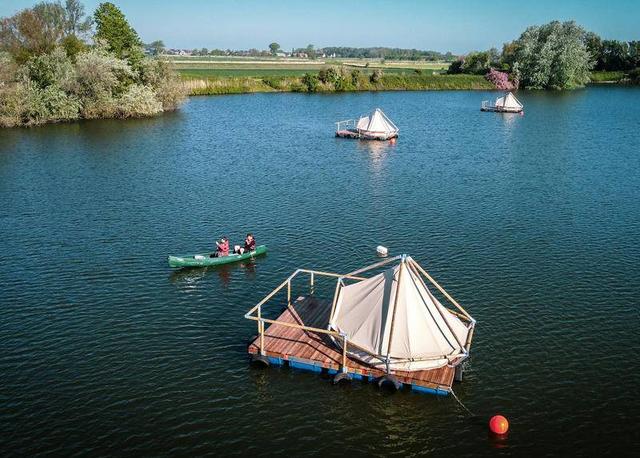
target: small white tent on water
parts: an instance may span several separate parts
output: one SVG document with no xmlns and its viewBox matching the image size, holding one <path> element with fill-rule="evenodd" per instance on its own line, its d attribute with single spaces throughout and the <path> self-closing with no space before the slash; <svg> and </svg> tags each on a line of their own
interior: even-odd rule
<svg viewBox="0 0 640 458">
<path fill-rule="evenodd" d="M 381 109 L 377 108 L 370 114 L 360 117 L 357 122 L 350 120 L 336 122 L 337 126 L 336 135 L 341 137 L 356 138 L 375 140 L 388 140 L 397 137 L 399 130 L 395 124 L 387 117 Z"/>
<path fill-rule="evenodd" d="M 377 138 L 388 139 L 397 136 L 399 130 L 395 124 L 387 117 L 381 109 L 376 108 L 371 115 L 362 117 L 358 120 L 357 127 L 358 131 L 364 136 L 368 136 Z"/>
<path fill-rule="evenodd" d="M 483 101 L 482 105 L 481 110 L 485 111 L 489 111 L 506 112 L 518 113 L 523 111 L 523 105 L 510 91 L 507 94 L 501 97 L 497 98 L 494 105 L 490 105 L 488 101 Z"/>
<path fill-rule="evenodd" d="M 468 356 L 475 320 L 461 307 L 411 258 L 403 255 L 357 271 L 348 275 L 356 275 L 400 259 L 400 263 L 372 277 L 347 285 L 343 278 L 339 279 L 329 321 L 329 329 L 345 335 L 348 341 L 348 354 L 385 371 L 413 371 L 433 369 L 447 365 L 456 366 Z M 423 276 L 437 288 L 459 311 L 455 312 L 443 306 L 426 285 Z"/>
</svg>

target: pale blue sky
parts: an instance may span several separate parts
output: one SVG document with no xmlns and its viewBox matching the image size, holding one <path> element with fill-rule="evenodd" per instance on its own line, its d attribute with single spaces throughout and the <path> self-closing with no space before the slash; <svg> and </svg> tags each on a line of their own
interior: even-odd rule
<svg viewBox="0 0 640 458">
<path fill-rule="evenodd" d="M 270 42 L 277 41 L 285 49 L 313 44 L 317 46 L 381 46 L 426 49 L 459 53 L 496 46 L 515 38 L 529 25 L 544 23 L 554 19 L 565 20 L 572 19 L 603 37 L 624 40 L 640 39 L 640 0 L 609 0 L 605 1 L 553 0 L 532 1 L 502 0 L 435 1 L 401 0 L 318 1 L 284 0 L 229 0 L 225 1 L 201 0 L 112 0 L 125 14 L 145 42 L 161 38 L 168 47 L 197 48 L 265 49 Z M 35 4 L 35 0 L 0 0 L 0 16 L 10 15 L 18 10 Z M 88 12 L 93 12 L 100 0 L 84 0 Z"/>
</svg>

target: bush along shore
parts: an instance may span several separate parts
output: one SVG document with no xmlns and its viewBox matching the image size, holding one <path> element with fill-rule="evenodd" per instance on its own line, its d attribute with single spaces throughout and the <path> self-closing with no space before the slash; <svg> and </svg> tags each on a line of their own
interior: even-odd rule
<svg viewBox="0 0 640 458">
<path fill-rule="evenodd" d="M 175 109 L 186 96 L 185 88 L 176 72 L 165 62 L 144 56 L 140 39 L 118 8 L 110 3 L 100 4 L 93 17 L 96 27 L 92 45 L 87 45 L 82 37 L 90 32 L 92 22 L 84 18 L 84 7 L 77 1 L 67 1 L 65 6 L 57 2 L 44 2 L 0 21 L 0 127 L 27 126 L 80 119 L 144 117 Z"/>
<path fill-rule="evenodd" d="M 192 95 L 212 95 L 263 92 L 293 92 L 322 93 L 364 91 L 441 90 L 488 90 L 495 89 L 495 85 L 480 75 L 451 75 L 429 74 L 385 74 L 378 69 L 371 74 L 363 74 L 360 70 L 343 67 L 329 67 L 317 73 L 308 73 L 302 76 L 233 77 L 190 78 L 186 76 L 183 80 L 183 87 Z"/>
<path fill-rule="evenodd" d="M 369 91 L 404 91 L 447 90 L 516 90 L 515 84 L 501 81 L 499 75 L 493 79 L 496 73 L 504 73 L 494 71 L 484 77 L 479 75 L 466 74 L 400 75 L 383 75 L 377 83 L 359 79 L 357 84 L 346 85 L 326 83 L 314 83 L 317 74 L 310 74 L 302 77 L 290 76 L 260 77 L 214 77 L 202 78 L 184 77 L 182 81 L 183 90 L 190 95 L 215 95 L 272 92 L 296 92 L 319 93 Z M 620 72 L 591 72 L 590 84 L 640 84 L 640 74 L 637 70 L 628 73 Z"/>
</svg>

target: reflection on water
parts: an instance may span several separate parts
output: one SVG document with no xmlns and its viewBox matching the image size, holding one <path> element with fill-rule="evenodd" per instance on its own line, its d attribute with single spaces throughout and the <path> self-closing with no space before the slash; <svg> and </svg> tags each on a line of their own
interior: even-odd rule
<svg viewBox="0 0 640 458">
<path fill-rule="evenodd" d="M 387 157 L 397 145 L 397 139 L 386 141 L 362 140 L 356 140 L 356 147 L 359 152 L 368 154 L 370 160 L 372 171 L 379 172 Z"/>
<path fill-rule="evenodd" d="M 520 112 L 522 113 L 495 113 L 495 115 L 499 116 L 503 119 L 505 127 L 506 126 L 512 126 L 520 119 L 524 116 L 524 112 Z"/>
<path fill-rule="evenodd" d="M 508 448 L 508 433 L 500 435 L 493 433 L 490 430 L 487 435 L 487 440 L 490 446 L 495 449 L 503 449 Z"/>
<path fill-rule="evenodd" d="M 245 280 L 254 280 L 256 272 L 256 260 L 247 261 L 228 264 L 218 266 L 196 267 L 183 268 L 171 272 L 169 279 L 171 283 L 179 285 L 187 289 L 191 288 L 195 289 L 200 282 L 208 278 L 214 278 L 214 274 L 219 281 L 219 285 L 225 288 L 230 286 L 234 272 L 243 271 Z"/>
</svg>

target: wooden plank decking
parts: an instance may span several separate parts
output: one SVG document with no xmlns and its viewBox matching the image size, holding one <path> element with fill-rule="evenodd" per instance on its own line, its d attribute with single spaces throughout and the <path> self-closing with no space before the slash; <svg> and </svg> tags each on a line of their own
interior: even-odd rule
<svg viewBox="0 0 640 458">
<path fill-rule="evenodd" d="M 265 353 L 273 363 L 282 363 L 287 360 L 291 366 L 320 372 L 323 368 L 333 374 L 341 368 L 342 352 L 326 334 L 272 324 L 265 331 L 264 339 Z M 277 322 L 286 322 L 323 329 L 328 325 L 331 303 L 312 297 L 299 297 L 291 307 L 287 307 L 278 318 Z M 409 385 L 414 389 L 439 394 L 448 394 L 453 383 L 455 368 L 445 367 L 436 369 L 410 372 L 398 371 L 393 373 L 400 382 Z M 384 375 L 383 371 L 371 367 L 358 360 L 349 358 L 347 363 L 348 371 L 355 378 L 366 378 L 370 380 Z M 259 353 L 259 336 L 249 346 L 247 351 L 251 354 Z"/>
<path fill-rule="evenodd" d="M 351 130 L 340 130 L 336 131 L 336 137 L 347 138 L 351 138 L 356 139 L 360 138 L 360 134 Z"/>
</svg>

